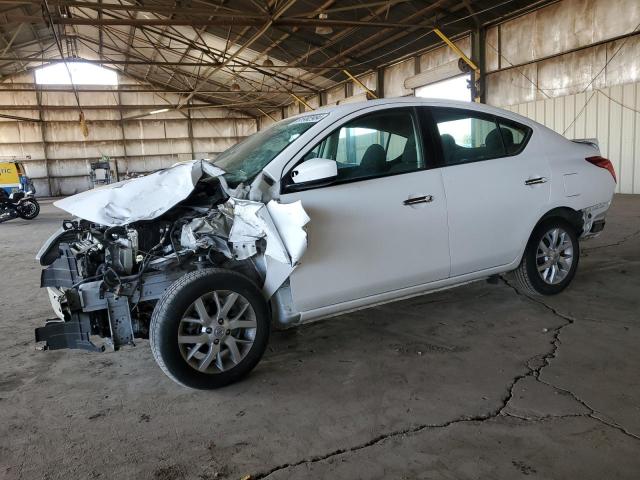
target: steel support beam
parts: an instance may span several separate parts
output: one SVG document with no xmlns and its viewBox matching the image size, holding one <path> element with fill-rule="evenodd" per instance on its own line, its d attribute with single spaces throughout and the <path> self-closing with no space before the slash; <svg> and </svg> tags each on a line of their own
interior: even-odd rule
<svg viewBox="0 0 640 480">
<path fill-rule="evenodd" d="M 85 92 L 96 93 L 112 93 L 116 92 L 129 93 L 168 93 L 183 94 L 190 93 L 190 90 L 185 90 L 165 88 L 124 88 L 120 87 L 116 88 L 83 88 L 80 86 L 76 88 L 79 93 Z M 222 94 L 231 95 L 256 94 L 267 94 L 272 95 L 276 94 L 289 95 L 293 93 L 297 95 L 312 95 L 318 92 L 314 90 L 275 90 L 271 89 L 266 91 L 254 90 L 202 90 L 198 93 L 204 95 Z M 35 87 L 12 87 L 13 84 L 0 84 L 3 87 L 10 87 L 8 88 L 0 88 L 0 92 L 28 92 L 35 91 Z M 71 88 L 49 86 L 37 89 L 44 92 L 74 93 Z"/>
<path fill-rule="evenodd" d="M 472 95 L 479 103 L 486 103 L 486 81 L 485 77 L 486 73 L 486 55 L 485 48 L 486 28 L 480 27 L 472 32 L 471 37 L 471 52 L 472 58 L 478 67 L 477 75 L 472 86 Z"/>
<path fill-rule="evenodd" d="M 46 129 L 46 124 L 43 113 L 42 104 L 41 92 L 35 91 L 40 124 L 41 141 L 43 150 L 43 155 L 44 159 L 47 182 L 49 190 L 49 196 L 56 196 L 56 192 L 53 191 L 51 180 L 49 165 L 49 161 L 47 152 Z M 36 84 L 35 79 L 35 74 L 32 74 L 33 81 L 34 85 Z"/>
<path fill-rule="evenodd" d="M 312 111 L 315 109 L 309 105 L 305 100 L 296 95 L 292 93 L 290 94 L 294 99 L 294 100 L 304 107 L 308 108 L 311 112 Z"/>
<path fill-rule="evenodd" d="M 119 113 L 119 124 L 121 132 L 122 137 L 123 153 L 123 158 L 125 162 L 126 169 L 125 170 L 127 173 L 129 169 L 127 149 L 126 142 L 126 138 L 124 122 L 124 117 L 121 110 Z M 122 92 L 118 91 L 117 96 L 117 101 L 119 106 L 122 106 L 121 93 Z M 119 181 L 119 169 L 116 168 L 116 173 L 117 181 Z M 117 167 L 118 158 L 116 158 L 114 161 Z"/>
<path fill-rule="evenodd" d="M 402 29 L 433 28 L 433 24 L 418 24 L 391 22 L 348 20 L 334 20 L 314 18 L 290 17 L 285 17 L 275 20 L 270 20 L 269 17 L 255 18 L 239 16 L 220 18 L 213 15 L 211 19 L 204 19 L 200 17 L 192 18 L 174 18 L 170 19 L 160 18 L 149 19 L 135 18 L 98 18 L 76 17 L 63 17 L 51 18 L 54 25 L 120 26 L 188 26 L 192 27 L 209 26 L 240 26 L 259 27 L 270 21 L 272 26 L 299 27 L 303 26 L 315 28 L 325 26 L 340 28 L 354 27 L 367 28 Z M 7 23 L 26 23 L 39 24 L 46 23 L 44 18 L 36 16 L 7 15 Z"/>
<path fill-rule="evenodd" d="M 384 92 L 384 68 L 378 68 L 376 71 L 376 90 L 378 98 L 383 98 L 385 97 Z"/>
<path fill-rule="evenodd" d="M 215 67 L 222 66 L 223 62 L 189 61 L 172 61 L 140 60 L 118 60 L 106 58 L 99 59 L 69 58 L 65 59 L 57 58 L 46 58 L 30 56 L 22 57 L 14 57 L 0 56 L 0 62 L 15 62 L 36 63 L 39 65 L 46 63 L 52 64 L 57 63 L 84 63 L 102 65 L 129 65 L 152 66 L 170 66 L 193 67 Z M 291 64 L 275 65 L 267 67 L 262 67 L 252 62 L 244 63 L 231 63 L 226 65 L 230 68 L 242 68 L 251 70 L 255 67 L 276 70 L 296 69 L 308 71 L 316 69 L 331 70 L 331 69 L 338 70 L 344 68 L 340 66 L 320 66 Z"/>
<path fill-rule="evenodd" d="M 13 115 L 0 113 L 0 118 L 4 118 L 12 120 L 21 121 L 34 122 L 38 123 L 43 121 L 39 118 L 30 118 L 26 117 L 16 116 Z"/>
<path fill-rule="evenodd" d="M 192 159 L 195 158 L 194 137 L 193 132 L 193 128 L 191 111 L 187 109 L 188 135 L 189 140 L 191 155 Z"/>
<path fill-rule="evenodd" d="M 180 107 L 168 104 L 165 107 L 158 104 L 148 105 L 82 105 L 82 110 L 108 110 L 117 111 L 121 110 L 125 111 L 132 110 L 146 110 L 153 111 L 164 108 L 172 110 L 176 110 L 220 108 L 229 108 L 232 106 L 247 106 L 254 105 L 256 101 L 247 101 L 245 102 L 235 102 L 228 104 L 193 104 Z M 35 110 L 41 109 L 51 111 L 77 111 L 79 107 L 68 105 L 0 105 L 0 111 Z"/>
<path fill-rule="evenodd" d="M 473 74 L 473 79 L 472 92 L 474 101 L 479 103 L 481 101 L 480 92 L 481 70 L 479 66 L 472 60 L 452 41 L 439 29 L 435 27 L 434 31 L 453 52 L 463 61 L 468 65 Z"/>
<path fill-rule="evenodd" d="M 348 70 L 344 69 L 343 68 L 343 73 L 355 83 L 361 87 L 366 93 L 369 96 L 373 99 L 377 99 L 378 97 L 376 94 L 367 87 L 358 79 L 351 74 Z"/>
</svg>

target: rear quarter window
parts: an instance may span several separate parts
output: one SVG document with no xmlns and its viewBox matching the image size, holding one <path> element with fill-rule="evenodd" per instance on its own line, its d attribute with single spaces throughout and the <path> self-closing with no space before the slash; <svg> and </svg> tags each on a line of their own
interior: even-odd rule
<svg viewBox="0 0 640 480">
<path fill-rule="evenodd" d="M 525 147 L 532 133 L 532 129 L 524 125 L 502 118 L 498 118 L 498 122 L 507 154 L 508 155 L 512 155 L 520 153 Z"/>
</svg>

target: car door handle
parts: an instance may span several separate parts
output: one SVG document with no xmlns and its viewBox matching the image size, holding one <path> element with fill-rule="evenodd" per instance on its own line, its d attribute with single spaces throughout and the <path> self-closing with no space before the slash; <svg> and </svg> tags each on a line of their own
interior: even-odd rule
<svg viewBox="0 0 640 480">
<path fill-rule="evenodd" d="M 529 178 L 524 182 L 526 186 L 546 183 L 549 180 L 545 177 L 537 177 L 533 178 Z"/>
<path fill-rule="evenodd" d="M 414 205 L 422 203 L 428 203 L 433 201 L 433 196 L 431 195 L 426 195 L 424 196 L 409 198 L 407 200 L 403 201 L 403 205 L 407 206 Z"/>
</svg>

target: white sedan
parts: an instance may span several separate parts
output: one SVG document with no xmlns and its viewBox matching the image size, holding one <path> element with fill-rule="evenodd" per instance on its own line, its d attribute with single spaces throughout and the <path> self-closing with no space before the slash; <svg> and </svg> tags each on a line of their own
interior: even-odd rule
<svg viewBox="0 0 640 480">
<path fill-rule="evenodd" d="M 219 155 L 214 161 L 193 161 L 141 178 L 62 200 L 56 204 L 77 217 L 47 242 L 38 257 L 46 267 L 41 285 L 48 288 L 57 317 L 35 332 L 37 340 L 46 342 L 46 347 L 100 349 L 90 337 L 100 335 L 114 348 L 133 343 L 134 337 L 150 337 L 153 355 L 167 375 L 181 384 L 196 388 L 216 388 L 237 380 L 256 366 L 266 347 L 272 323 L 286 327 L 511 271 L 528 294 L 556 295 L 569 285 L 579 264 L 579 242 L 602 231 L 617 179 L 610 161 L 600 156 L 596 140 L 570 140 L 520 115 L 481 104 L 404 97 L 326 108 L 280 121 Z"/>
</svg>

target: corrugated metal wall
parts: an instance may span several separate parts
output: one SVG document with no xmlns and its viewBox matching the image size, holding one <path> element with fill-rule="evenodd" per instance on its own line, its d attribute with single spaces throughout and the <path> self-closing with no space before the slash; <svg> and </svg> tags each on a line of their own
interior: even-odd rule
<svg viewBox="0 0 640 480">
<path fill-rule="evenodd" d="M 615 86 L 582 93 L 524 103 L 506 107 L 507 109 L 528 117 L 570 138 L 597 138 L 603 155 L 611 160 L 618 176 L 617 193 L 640 193 L 640 83 Z"/>
<path fill-rule="evenodd" d="M 493 27 L 487 32 L 486 51 L 487 58 L 486 93 L 487 103 L 512 110 L 537 121 L 570 138 L 597 138 L 603 155 L 611 159 L 618 175 L 617 191 L 621 193 L 640 193 L 640 28 L 640 0 L 565 0 Z"/>
<path fill-rule="evenodd" d="M 27 174 L 33 178 L 39 195 L 68 195 L 89 189 L 89 165 L 107 154 L 111 160 L 112 170 L 122 178 L 127 174 L 149 172 L 190 158 L 211 158 L 256 131 L 256 119 L 225 109 L 209 108 L 175 111 L 126 120 L 136 116 L 177 104 L 180 99 L 175 94 L 139 92 L 106 92 L 92 93 L 80 91 L 80 102 L 85 108 L 85 115 L 89 133 L 87 139 L 83 136 L 78 119 L 79 113 L 73 93 L 57 92 L 36 92 L 32 74 L 22 74 L 5 79 L 1 84 L 0 105 L 27 107 L 20 110 L 5 110 L 7 114 L 37 119 L 42 115 L 42 122 L 26 122 L 0 118 L 0 161 L 13 157 L 24 158 Z M 144 86 L 138 82 L 119 76 L 120 88 Z M 7 91 L 12 88 L 30 88 L 35 91 Z"/>
<path fill-rule="evenodd" d="M 640 0 L 564 0 L 493 27 L 486 32 L 486 102 L 500 106 L 517 104 L 552 97 L 568 95 L 591 90 L 640 81 Z"/>
</svg>

